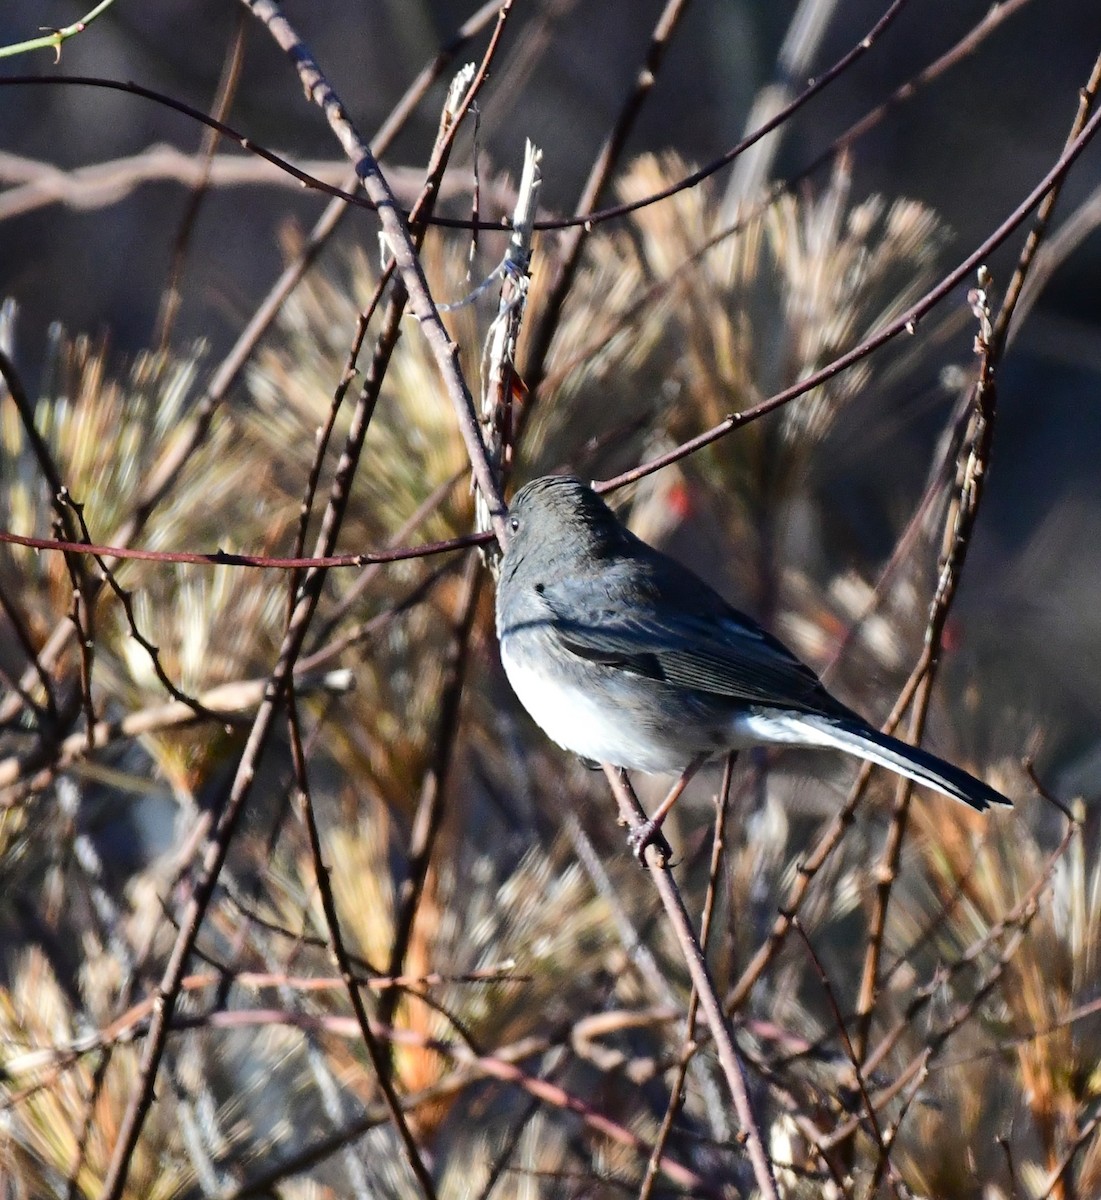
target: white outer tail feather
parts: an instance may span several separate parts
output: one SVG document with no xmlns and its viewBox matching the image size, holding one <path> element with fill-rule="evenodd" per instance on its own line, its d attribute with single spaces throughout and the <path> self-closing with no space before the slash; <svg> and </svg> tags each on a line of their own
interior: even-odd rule
<svg viewBox="0 0 1101 1200">
<path fill-rule="evenodd" d="M 757 742 L 834 748 L 874 763 L 981 811 L 993 804 L 1009 804 L 1008 800 L 988 785 L 921 748 L 911 746 L 858 721 L 791 712 L 768 713 L 758 710 L 738 718 L 739 729 Z"/>
</svg>

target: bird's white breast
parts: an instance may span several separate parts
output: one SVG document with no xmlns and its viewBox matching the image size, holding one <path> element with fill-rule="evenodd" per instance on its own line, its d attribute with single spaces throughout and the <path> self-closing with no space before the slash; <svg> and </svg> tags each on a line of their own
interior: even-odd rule
<svg viewBox="0 0 1101 1200">
<path fill-rule="evenodd" d="M 546 734 L 560 746 L 586 759 L 655 774 L 674 774 L 680 772 L 692 756 L 679 746 L 673 746 L 642 726 L 632 710 L 629 697 L 617 694 L 614 678 L 602 680 L 605 690 L 598 698 L 593 687 L 583 686 L 562 675 L 543 674 L 510 652 L 510 639 L 507 635 L 501 642 L 502 663 L 510 683 L 524 707 Z"/>
</svg>

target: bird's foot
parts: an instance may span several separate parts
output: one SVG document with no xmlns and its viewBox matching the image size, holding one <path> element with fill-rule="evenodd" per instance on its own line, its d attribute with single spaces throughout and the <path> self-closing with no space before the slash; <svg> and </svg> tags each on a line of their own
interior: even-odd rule
<svg viewBox="0 0 1101 1200">
<path fill-rule="evenodd" d="M 672 852 L 671 848 L 661 831 L 662 823 L 676 801 L 707 758 L 707 754 L 701 754 L 689 762 L 665 798 L 655 811 L 653 817 L 640 823 L 631 830 L 628 841 L 636 857 L 642 865 L 647 866 L 646 849 L 651 846 L 656 848 L 660 856 L 660 867 L 671 866 Z"/>
<path fill-rule="evenodd" d="M 663 867 L 672 866 L 673 850 L 661 830 L 661 823 L 649 818 L 635 826 L 628 834 L 628 845 L 642 866 L 650 866 L 646 854 L 647 849 L 652 846 L 656 849 L 660 858 L 659 866 Z"/>
</svg>

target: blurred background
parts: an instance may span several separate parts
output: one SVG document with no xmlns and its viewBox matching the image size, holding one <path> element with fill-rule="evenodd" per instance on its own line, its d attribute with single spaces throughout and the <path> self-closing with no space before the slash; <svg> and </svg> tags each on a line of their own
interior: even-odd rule
<svg viewBox="0 0 1101 1200">
<path fill-rule="evenodd" d="M 1049 167 L 1101 35 L 1101 14 L 1089 0 L 1022 4 L 971 54 L 863 138 L 853 164 L 855 191 L 913 196 L 931 206 L 955 233 L 960 256 L 994 228 Z M 509 50 L 480 102 L 483 167 L 516 171 L 528 136 L 545 151 L 544 205 L 552 212 L 570 213 L 588 166 L 622 102 L 662 7 L 653 0 L 550 0 L 517 5 L 507 37 Z M 641 113 L 627 155 L 672 147 L 694 163 L 712 161 L 746 132 L 751 106 L 762 88 L 777 83 L 799 87 L 857 44 L 888 7 L 872 0 L 812 5 L 814 27 L 802 37 L 811 59 L 789 80 L 779 59 L 797 4 L 693 0 L 676 30 L 654 94 Z M 172 246 L 172 218 L 186 203 L 178 186 L 150 184 L 86 213 L 55 203 L 2 222 L 5 289 L 19 296 L 28 335 L 57 318 L 72 328 L 108 327 L 121 347 L 147 345 Z M 206 110 L 215 96 L 227 43 L 242 16 L 235 5 L 218 0 L 117 6 L 83 35 L 67 42 L 55 67 L 49 51 L 4 61 L 4 73 L 90 74 L 143 83 Z M 364 133 L 372 134 L 411 81 L 478 6 L 472 3 L 333 0 L 324 6 L 288 6 Z M 158 142 L 193 151 L 203 132 L 187 118 L 130 95 L 80 88 L 5 88 L 3 150 L 67 170 L 136 154 Z M 281 185 L 212 196 L 202 217 L 191 268 L 205 283 L 191 290 L 179 333 L 225 341 L 280 262 L 274 227 L 291 212 L 308 221 L 324 201 Z M 973 29 L 992 7 L 984 0 L 964 0 L 948 5 L 912 0 L 870 53 L 785 125 L 773 175 L 786 176 L 814 159 L 834 137 Z M 289 65 L 262 30 L 245 23 L 247 85 L 234 101 L 230 123 L 266 146 L 292 157 L 338 161 L 319 113 L 287 87 Z M 1101 307 L 1095 237 L 1082 247 L 1046 286 L 1031 350 L 1063 369 L 1096 370 L 1089 333 Z M 0 14 L 0 38 L 7 45 L 78 19 L 81 6 L 56 0 L 8 0 Z M 435 87 L 387 156 L 388 163 L 421 164 L 434 136 L 446 80 Z M 1073 211 L 1098 185 L 1097 152 L 1090 152 L 1069 180 L 1062 211 Z M 358 216 L 360 238 L 371 237 L 371 219 Z"/>
<path fill-rule="evenodd" d="M 377 984 L 391 1065 L 443 1194 L 636 1195 L 647 1154 L 586 1125 L 576 1109 L 469 1071 L 461 1052 L 491 1049 L 652 1141 L 683 1046 L 687 981 L 643 875 L 625 852 L 603 780 L 552 747 L 521 713 L 498 668 L 488 576 L 455 556 L 328 575 L 299 688 L 310 775 L 343 931 L 363 977 L 411 973 L 405 992 Z M 1015 809 L 986 821 L 922 794 L 897 869 L 865 1049 L 899 1136 L 890 1161 L 911 1194 L 967 1199 L 1098 1194 L 1100 872 L 1096 802 L 1101 781 L 1101 140 L 1071 171 L 1001 367 L 991 467 L 930 706 L 926 742 L 1012 796 Z M 539 235 L 520 368 L 527 376 L 514 478 L 556 469 L 607 479 L 808 376 L 910 306 L 996 229 L 1058 158 L 1101 43 L 1097 0 L 909 0 L 868 52 L 751 153 L 676 197 L 593 229 L 547 348 L 534 336 L 569 243 L 561 231 Z M 70 622 L 73 584 L 63 560 L 0 547 L 0 709 L 0 1045 L 8 1142 L 0 1141 L 0 1195 L 98 1195 L 136 1074 L 144 998 L 159 977 L 196 878 L 196 848 L 225 797 L 287 617 L 284 575 L 128 562 L 118 570 L 133 612 L 99 589 L 89 660 L 71 646 L 19 692 L 29 658 Z M 225 120 L 242 134 L 335 183 L 348 174 L 326 125 L 267 31 L 232 0 L 120 0 L 60 50 L 0 58 L 0 330 L 44 438 L 97 538 L 127 526 L 143 481 L 190 430 L 219 364 L 327 203 L 226 141 L 216 145 L 208 187 L 193 187 L 207 133 L 186 115 L 127 93 L 58 82 L 81 74 L 139 83 L 206 112 L 227 92 Z M 905 336 L 797 402 L 614 497 L 626 518 L 776 630 L 871 720 L 884 719 L 921 650 L 975 367 L 971 277 Z M 258 762 L 257 782 L 203 927 L 185 1011 L 196 1023 L 172 1042 L 129 1182 L 130 1195 L 413 1195 L 342 988 L 314 989 L 332 959 L 283 724 Z M 793 937 L 764 962 L 758 952 L 850 785 L 854 768 L 831 755 L 787 754 L 739 763 L 722 869 L 708 891 L 713 772 L 676 806 L 668 827 L 692 914 L 715 902 L 711 965 L 734 1014 L 788 1196 L 858 1195 L 881 1172 L 841 1038 L 817 974 Z M 316 442 L 380 267 L 376 217 L 354 209 L 285 303 L 136 539 L 152 549 L 289 551 Z M 567 216 L 632 84 L 663 6 L 651 0 L 518 0 L 473 122 L 462 126 L 436 212 L 466 218 L 477 165 L 483 218 L 510 212 L 526 138 L 543 149 L 542 215 Z M 886 0 L 693 0 L 684 11 L 601 204 L 650 196 L 723 152 L 860 42 L 887 10 Z M 407 321 L 384 381 L 337 550 L 467 533 L 474 519 L 465 451 L 424 341 Z M 479 58 L 496 14 L 470 0 L 294 0 L 285 7 L 367 137 L 466 20 L 485 18 L 455 63 Z M 801 917 L 849 1015 L 868 959 L 894 790 L 881 777 L 808 894 Z M 712 1055 L 698 1054 L 668 1148 L 706 1194 L 751 1187 Z M 49 537 L 52 500 L 27 430 L 3 397 L 0 526 Z M 462 298 L 501 259 L 502 235 L 433 230 L 421 257 L 437 301 Z M 447 67 L 383 154 L 383 167 L 404 202 L 416 196 L 453 66 Z M 0 7 L 0 46 L 76 21 L 81 4 L 9 0 Z M 476 393 L 495 295 L 446 315 Z M 157 645 L 167 676 L 226 715 L 172 723 L 162 711 L 166 691 L 134 629 Z M 1027 223 L 988 259 L 995 310 L 1023 245 Z M 1025 776 L 1024 757 L 1084 823 L 1079 837 Z M 348 429 L 352 388 L 320 467 L 324 497 Z M 881 119 L 837 155 L 833 139 L 891 100 Z M 105 748 L 88 753 L 88 713 L 112 722 Z M 48 686 L 68 718 L 51 727 Z M 2 85 L 33 70 L 48 83 Z"/>
</svg>

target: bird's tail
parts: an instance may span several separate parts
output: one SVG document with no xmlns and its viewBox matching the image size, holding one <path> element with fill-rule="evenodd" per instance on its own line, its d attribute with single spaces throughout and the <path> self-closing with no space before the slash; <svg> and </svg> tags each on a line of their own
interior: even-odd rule
<svg viewBox="0 0 1101 1200">
<path fill-rule="evenodd" d="M 776 736 L 778 742 L 802 741 L 841 750 L 881 766 L 982 811 L 993 805 L 1010 805 L 1010 801 L 995 789 L 965 771 L 919 747 L 912 746 L 877 730 L 854 715 L 852 719 L 822 716 L 817 714 L 783 714 L 769 719 L 793 724 L 789 736 Z M 803 737 L 796 736 L 796 726 Z"/>
</svg>

